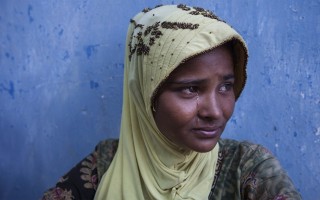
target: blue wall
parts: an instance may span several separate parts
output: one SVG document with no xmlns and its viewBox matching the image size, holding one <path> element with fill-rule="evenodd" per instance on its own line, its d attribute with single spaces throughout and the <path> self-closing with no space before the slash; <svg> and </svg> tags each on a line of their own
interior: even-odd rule
<svg viewBox="0 0 320 200">
<path fill-rule="evenodd" d="M 237 105 L 236 110 L 225 133 L 224 137 L 250 140 L 265 145 L 277 156 L 305 199 L 320 199 L 320 112 L 320 0 L 283 0 L 255 1 L 249 0 L 211 1 L 156 1 L 152 4 L 145 0 L 71 0 L 51 1 L 29 0 L 0 0 L 0 169 L 0 199 L 38 199 L 44 190 L 55 183 L 59 177 L 90 152 L 99 140 L 111 137 L 118 137 L 120 121 L 122 97 L 122 78 L 126 28 L 130 18 L 145 7 L 161 4 L 183 2 L 211 9 L 235 27 L 244 37 L 248 43 L 250 54 L 247 86 Z"/>
</svg>

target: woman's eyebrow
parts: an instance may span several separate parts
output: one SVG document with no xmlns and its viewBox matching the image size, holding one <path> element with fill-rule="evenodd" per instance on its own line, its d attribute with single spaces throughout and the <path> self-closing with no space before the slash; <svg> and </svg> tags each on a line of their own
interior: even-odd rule
<svg viewBox="0 0 320 200">
<path fill-rule="evenodd" d="M 167 80 L 166 83 L 169 84 L 177 84 L 181 85 L 186 84 L 203 84 L 209 81 L 208 79 L 184 79 L 180 80 Z M 222 77 L 222 78 L 224 81 L 232 79 L 236 79 L 235 78 L 234 74 L 229 74 Z"/>
<path fill-rule="evenodd" d="M 186 79 L 184 80 L 168 80 L 167 83 L 170 84 L 184 85 L 187 84 L 193 84 L 197 85 L 198 84 L 202 84 L 208 82 L 208 80 L 206 79 Z"/>
<path fill-rule="evenodd" d="M 225 80 L 235 79 L 235 78 L 234 74 L 229 74 L 225 76 L 223 76 L 223 80 L 224 80 L 227 81 Z"/>
</svg>

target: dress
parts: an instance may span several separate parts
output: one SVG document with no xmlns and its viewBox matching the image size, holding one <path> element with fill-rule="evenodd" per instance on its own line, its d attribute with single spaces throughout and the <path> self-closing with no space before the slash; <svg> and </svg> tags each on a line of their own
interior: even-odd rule
<svg viewBox="0 0 320 200">
<path fill-rule="evenodd" d="M 301 197 L 295 188 L 292 182 L 280 165 L 277 159 L 265 148 L 260 145 L 253 144 L 249 142 L 240 142 L 228 139 L 220 139 L 219 142 L 220 147 L 218 160 L 213 184 L 208 199 L 212 200 L 223 199 L 227 200 L 236 199 L 257 199 L 261 200 L 266 199 L 278 200 L 291 199 L 301 199 Z M 118 144 L 118 140 L 112 139 L 102 141 L 96 146 L 95 151 L 84 159 L 59 180 L 55 187 L 50 189 L 44 193 L 43 200 L 60 199 L 70 200 L 73 199 L 93 199 L 100 180 L 102 176 L 107 170 L 116 152 Z"/>
</svg>

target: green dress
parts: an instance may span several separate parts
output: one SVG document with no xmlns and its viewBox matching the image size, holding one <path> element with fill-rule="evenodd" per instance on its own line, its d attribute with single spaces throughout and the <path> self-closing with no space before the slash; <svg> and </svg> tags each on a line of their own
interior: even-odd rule
<svg viewBox="0 0 320 200">
<path fill-rule="evenodd" d="M 220 199 L 227 200 L 240 199 L 251 200 L 255 199 L 264 200 L 278 200 L 301 199 L 301 197 L 295 188 L 292 182 L 285 171 L 281 167 L 278 160 L 265 148 L 261 146 L 247 142 L 239 142 L 234 140 L 220 139 L 219 142 L 220 147 L 218 160 L 214 180 L 211 191 L 208 197 L 209 200 L 216 200 Z M 68 200 L 75 199 L 93 199 L 97 188 L 103 175 L 107 170 L 116 152 L 118 144 L 118 140 L 110 140 L 101 141 L 96 147 L 95 151 L 84 159 L 59 180 L 55 187 L 50 189 L 44 193 L 43 200 L 60 199 Z"/>
</svg>

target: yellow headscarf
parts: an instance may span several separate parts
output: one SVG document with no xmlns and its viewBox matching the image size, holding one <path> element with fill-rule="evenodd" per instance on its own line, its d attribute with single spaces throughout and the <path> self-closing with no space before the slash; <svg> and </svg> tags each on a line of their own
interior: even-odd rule
<svg viewBox="0 0 320 200">
<path fill-rule="evenodd" d="M 185 151 L 171 142 L 158 130 L 152 114 L 152 102 L 159 86 L 177 66 L 187 59 L 210 50 L 229 41 L 233 41 L 235 65 L 235 93 L 238 98 L 245 84 L 246 74 L 245 69 L 247 57 L 246 46 L 241 36 L 227 24 L 217 18 L 212 12 L 196 7 L 190 7 L 183 5 L 168 5 L 145 10 L 137 15 L 132 19 L 128 29 L 125 65 L 122 118 L 119 144 L 117 152 L 108 170 L 103 176 L 96 193 L 95 199 L 104 200 L 128 199 L 132 200 L 155 199 L 207 199 L 213 182 L 219 147 L 217 144 L 211 152 L 203 153 Z"/>
</svg>

